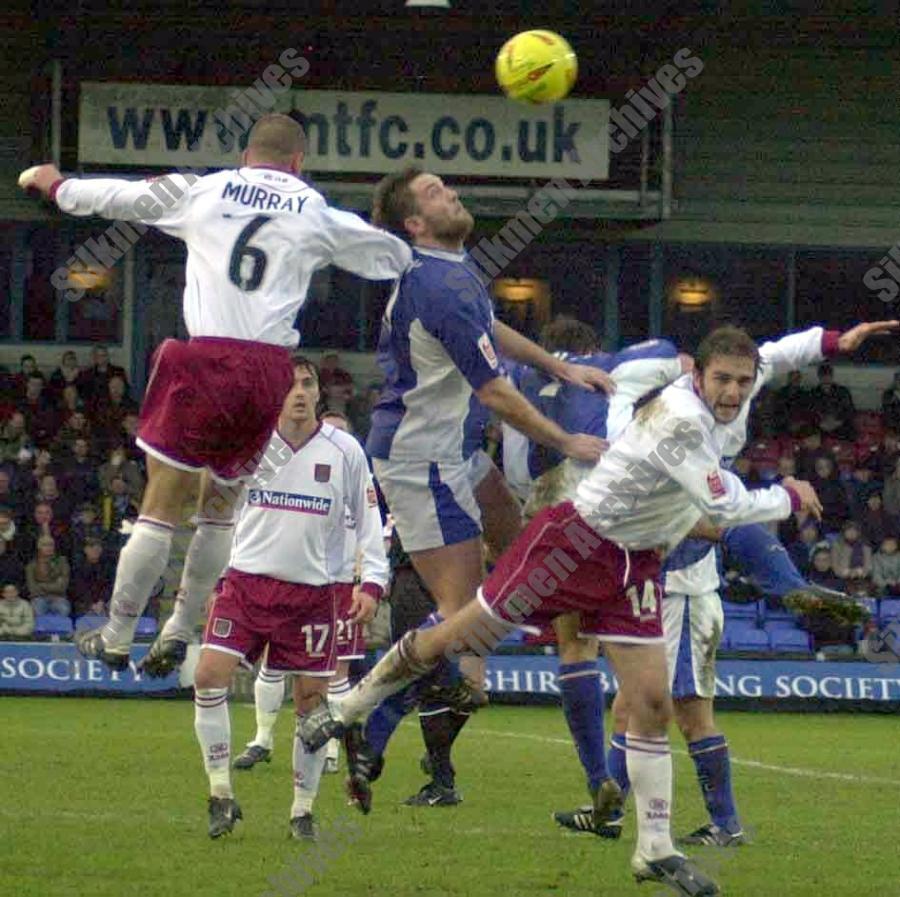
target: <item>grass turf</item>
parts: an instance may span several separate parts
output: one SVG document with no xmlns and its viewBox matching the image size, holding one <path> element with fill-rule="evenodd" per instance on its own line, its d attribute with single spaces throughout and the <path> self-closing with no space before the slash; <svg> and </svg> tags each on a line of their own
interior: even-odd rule
<svg viewBox="0 0 900 897">
<path fill-rule="evenodd" d="M 630 810 L 623 839 L 610 843 L 588 835 L 565 835 L 550 821 L 551 810 L 570 808 L 586 800 L 582 777 L 558 707 L 493 707 L 476 715 L 459 740 L 455 758 L 464 803 L 456 808 L 405 808 L 399 803 L 422 784 L 417 761 L 422 749 L 416 725 L 404 724 L 393 742 L 370 817 L 345 806 L 339 776 L 325 776 L 316 810 L 323 836 L 315 846 L 289 841 L 287 823 L 292 793 L 290 766 L 291 716 L 286 708 L 278 724 L 274 761 L 233 777 L 245 817 L 232 836 L 213 842 L 206 837 L 206 781 L 193 732 L 193 707 L 188 701 L 2 698 L 3 759 L 0 769 L 0 894 L 21 897 L 215 895 L 219 897 L 362 895 L 409 897 L 431 894 L 507 897 L 513 894 L 594 897 L 671 894 L 654 884 L 635 885 L 628 870 L 634 830 Z M 842 895 L 885 897 L 898 892 L 895 851 L 900 783 L 897 718 L 888 716 L 728 713 L 720 717 L 731 746 L 738 806 L 754 838 L 754 846 L 730 851 L 701 850 L 695 854 L 731 897 Z M 674 732 L 676 790 L 674 828 L 680 834 L 706 821 L 692 765 Z M 252 706 L 232 706 L 233 752 L 253 734 Z"/>
</svg>

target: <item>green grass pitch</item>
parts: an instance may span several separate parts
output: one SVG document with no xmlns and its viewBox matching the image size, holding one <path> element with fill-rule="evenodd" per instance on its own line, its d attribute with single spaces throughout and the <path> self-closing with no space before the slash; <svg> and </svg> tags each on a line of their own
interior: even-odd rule
<svg viewBox="0 0 900 897">
<path fill-rule="evenodd" d="M 456 808 L 409 809 L 399 803 L 422 784 L 417 762 L 421 749 L 417 725 L 404 724 L 392 745 L 370 817 L 345 806 L 339 776 L 325 776 L 317 808 L 323 839 L 314 846 L 289 840 L 291 714 L 286 707 L 279 721 L 273 763 L 233 777 L 245 817 L 233 836 L 211 842 L 206 835 L 206 781 L 193 733 L 193 705 L 185 701 L 3 697 L 0 706 L 3 758 L 0 764 L 0 894 L 18 897 L 271 897 L 369 895 L 380 897 L 556 895 L 560 897 L 650 897 L 671 893 L 651 884 L 635 885 L 626 866 L 633 846 L 633 823 L 618 843 L 558 831 L 549 813 L 584 802 L 582 776 L 558 707 L 492 707 L 477 714 L 461 737 L 455 759 L 464 803 Z M 703 850 L 695 854 L 731 897 L 803 897 L 843 895 L 885 897 L 900 894 L 896 848 L 900 819 L 900 722 L 892 716 L 727 713 L 720 718 L 731 745 L 738 804 L 755 840 L 754 846 L 728 851 Z M 682 833 L 706 821 L 697 785 L 681 740 L 675 733 L 675 830 Z M 236 703 L 232 708 L 233 748 L 238 749 L 253 734 L 253 707 Z"/>
</svg>

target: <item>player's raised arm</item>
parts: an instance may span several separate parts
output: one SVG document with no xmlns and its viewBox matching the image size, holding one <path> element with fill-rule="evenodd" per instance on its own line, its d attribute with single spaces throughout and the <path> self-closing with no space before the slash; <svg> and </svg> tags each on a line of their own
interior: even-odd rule
<svg viewBox="0 0 900 897">
<path fill-rule="evenodd" d="M 66 178 L 52 165 L 42 165 L 22 173 L 19 182 L 23 189 L 36 191 L 49 200 L 55 202 L 61 211 L 79 217 L 94 215 L 114 220 L 135 221 L 152 225 L 173 234 L 179 231 L 191 185 L 199 179 L 195 175 L 173 173 L 151 180 L 132 180 L 113 178 Z"/>
<path fill-rule="evenodd" d="M 412 252 L 408 244 L 386 231 L 374 227 L 355 214 L 325 206 L 321 211 L 323 229 L 320 236 L 325 242 L 327 255 L 332 264 L 365 278 L 375 280 L 389 280 L 399 278 L 412 262 Z"/>
<path fill-rule="evenodd" d="M 572 364 L 553 355 L 502 322 L 498 321 L 494 325 L 494 337 L 501 352 L 504 356 L 528 366 L 538 368 L 557 379 L 576 384 L 589 389 L 600 389 L 611 395 L 615 390 L 615 385 L 611 377 L 605 371 L 589 366 Z"/>
</svg>

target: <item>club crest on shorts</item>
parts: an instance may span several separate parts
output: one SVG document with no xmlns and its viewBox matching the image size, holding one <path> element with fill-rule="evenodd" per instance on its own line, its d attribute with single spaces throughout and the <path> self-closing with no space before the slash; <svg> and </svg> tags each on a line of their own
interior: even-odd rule
<svg viewBox="0 0 900 897">
<path fill-rule="evenodd" d="M 219 638 L 228 638 L 232 631 L 232 621 L 222 618 L 215 617 L 213 621 L 212 630 L 213 635 Z"/>
<path fill-rule="evenodd" d="M 720 498 L 726 495 L 726 489 L 718 470 L 714 470 L 707 475 L 707 483 L 711 494 L 713 498 Z"/>
<path fill-rule="evenodd" d="M 331 473 L 331 464 L 315 464 L 314 471 L 314 478 L 316 482 L 321 483 L 329 482 Z"/>
</svg>

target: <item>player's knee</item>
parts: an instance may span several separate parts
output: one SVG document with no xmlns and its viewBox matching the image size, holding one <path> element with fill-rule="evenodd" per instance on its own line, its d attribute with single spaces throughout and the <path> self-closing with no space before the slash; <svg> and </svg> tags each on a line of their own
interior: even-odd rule
<svg viewBox="0 0 900 897">
<path fill-rule="evenodd" d="M 213 666 L 199 663 L 194 673 L 194 684 L 195 692 L 208 689 L 220 689 L 229 685 L 228 679 L 223 680 L 223 678 Z"/>
</svg>

